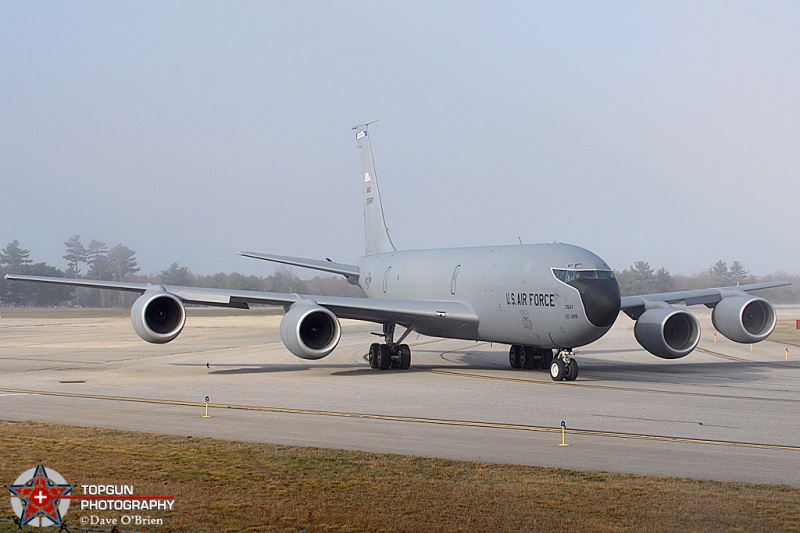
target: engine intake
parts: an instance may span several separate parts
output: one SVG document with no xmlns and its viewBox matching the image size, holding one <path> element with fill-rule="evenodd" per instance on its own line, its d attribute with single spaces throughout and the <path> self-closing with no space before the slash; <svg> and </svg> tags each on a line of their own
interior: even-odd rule
<svg viewBox="0 0 800 533">
<path fill-rule="evenodd" d="M 186 316 L 184 305 L 178 297 L 163 290 L 148 290 L 135 301 L 131 309 L 131 319 L 135 332 L 145 341 L 158 344 L 170 342 L 177 337 L 184 327 Z"/>
<path fill-rule="evenodd" d="M 638 343 L 651 353 L 661 358 L 668 359 L 677 359 L 685 356 L 695 349 L 699 341 L 700 335 L 700 326 L 698 320 L 690 313 L 674 307 L 647 309 L 635 323 L 634 333 Z"/>
<path fill-rule="evenodd" d="M 772 332 L 776 324 L 776 314 L 774 308 L 768 301 L 758 297 L 746 295 L 723 298 L 714 308 L 712 315 L 712 323 L 717 330 L 727 338 L 739 343 L 753 343 L 762 341 Z"/>
<path fill-rule="evenodd" d="M 287 349 L 293 354 L 300 358 L 312 360 L 320 359 L 330 354 L 337 345 L 341 336 L 341 327 L 337 316 L 329 310 L 314 303 L 295 303 L 282 319 L 280 325 L 280 336 Z"/>
</svg>

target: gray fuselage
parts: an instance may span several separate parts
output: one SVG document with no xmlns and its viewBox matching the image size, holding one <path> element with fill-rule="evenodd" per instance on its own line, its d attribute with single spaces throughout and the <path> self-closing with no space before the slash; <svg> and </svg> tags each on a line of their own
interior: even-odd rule
<svg viewBox="0 0 800 533">
<path fill-rule="evenodd" d="M 619 290 L 608 265 L 599 257 L 586 249 L 566 244 L 549 244 L 493 246 L 428 250 L 394 251 L 365 256 L 359 262 L 359 284 L 370 298 L 389 300 L 406 300 L 459 301 L 471 307 L 479 318 L 478 332 L 457 332 L 418 327 L 417 332 L 432 336 L 442 336 L 548 348 L 572 348 L 590 343 L 602 337 L 610 328 L 619 311 Z M 588 283 L 591 294 L 599 286 L 604 297 L 599 309 L 594 296 L 583 290 Z M 574 280 L 576 276 L 583 280 L 579 287 Z"/>
</svg>

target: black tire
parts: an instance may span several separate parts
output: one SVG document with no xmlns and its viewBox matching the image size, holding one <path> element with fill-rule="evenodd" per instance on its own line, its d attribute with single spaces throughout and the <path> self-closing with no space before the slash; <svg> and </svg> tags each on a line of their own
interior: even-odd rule
<svg viewBox="0 0 800 533">
<path fill-rule="evenodd" d="M 541 369 L 549 369 L 552 363 L 553 359 L 553 351 L 548 349 L 542 349 L 542 356 Z"/>
<path fill-rule="evenodd" d="M 411 362 L 411 352 L 410 347 L 406 344 L 401 344 L 398 348 L 400 358 L 399 369 L 405 370 L 410 368 Z"/>
<path fill-rule="evenodd" d="M 550 366 L 550 374 L 553 381 L 561 381 L 565 379 L 566 373 L 566 365 L 562 359 L 554 359 Z"/>
<path fill-rule="evenodd" d="M 538 348 L 530 347 L 524 346 L 526 347 L 522 347 L 522 354 L 524 354 L 524 362 L 522 367 L 528 369 L 535 369 L 540 367 L 541 362 L 540 351 Z"/>
<path fill-rule="evenodd" d="M 521 347 L 518 345 L 511 345 L 509 352 L 509 358 L 510 366 L 515 369 L 521 368 L 521 364 L 520 357 Z"/>
<path fill-rule="evenodd" d="M 540 348 L 535 348 L 531 347 L 525 349 L 528 350 L 528 357 L 530 361 L 528 368 L 532 368 L 534 369 L 542 367 L 542 355 L 545 351 Z"/>
<path fill-rule="evenodd" d="M 575 381 L 578 375 L 579 370 L 578 369 L 578 364 L 576 360 L 570 358 L 568 363 L 566 367 L 566 374 L 564 379 L 567 381 Z"/>
<path fill-rule="evenodd" d="M 391 351 L 388 345 L 381 343 L 378 355 L 378 368 L 381 370 L 386 370 L 390 368 L 392 363 Z"/>
<path fill-rule="evenodd" d="M 381 344 L 375 343 L 370 346 L 369 351 L 368 358 L 371 368 L 378 369 L 378 360 L 380 345 Z"/>
</svg>

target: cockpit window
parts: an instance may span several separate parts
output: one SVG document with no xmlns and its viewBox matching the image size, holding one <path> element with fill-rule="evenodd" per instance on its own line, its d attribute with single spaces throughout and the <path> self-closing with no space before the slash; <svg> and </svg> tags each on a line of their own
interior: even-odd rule
<svg viewBox="0 0 800 533">
<path fill-rule="evenodd" d="M 552 271 L 556 278 L 563 282 L 568 283 L 576 279 L 600 279 L 607 280 L 614 279 L 613 271 L 609 270 L 576 269 L 559 269 L 553 268 Z"/>
</svg>

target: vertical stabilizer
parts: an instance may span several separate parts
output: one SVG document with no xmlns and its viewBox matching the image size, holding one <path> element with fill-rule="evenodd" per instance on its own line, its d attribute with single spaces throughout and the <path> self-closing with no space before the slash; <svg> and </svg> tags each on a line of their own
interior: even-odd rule
<svg viewBox="0 0 800 533">
<path fill-rule="evenodd" d="M 362 172 L 364 212 L 366 255 L 395 251 L 395 248 L 388 234 L 383 213 L 381 199 L 376 176 L 368 132 L 368 126 L 375 121 L 353 127 L 356 132 L 357 147 L 361 150 L 362 158 Z"/>
</svg>

